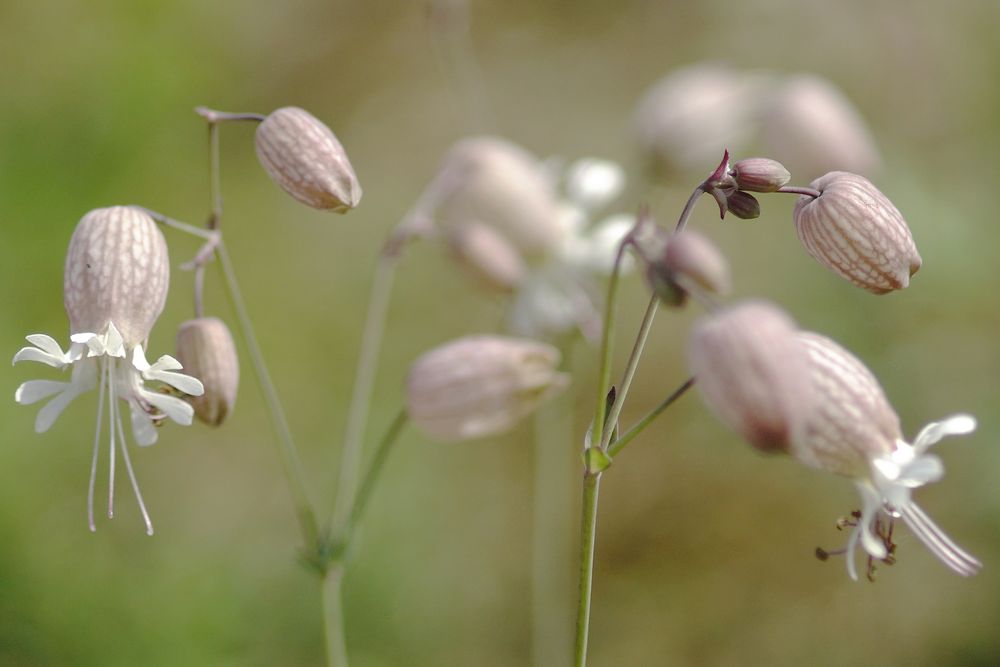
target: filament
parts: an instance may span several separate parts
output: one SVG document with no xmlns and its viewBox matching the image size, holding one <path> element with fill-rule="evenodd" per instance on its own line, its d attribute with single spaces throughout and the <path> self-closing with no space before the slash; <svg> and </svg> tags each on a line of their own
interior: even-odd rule
<svg viewBox="0 0 1000 667">
<path fill-rule="evenodd" d="M 139 488 L 129 456 L 125 441 L 124 430 L 122 425 L 121 416 L 119 410 L 116 421 L 119 434 L 119 441 L 123 460 L 124 460 L 129 478 L 139 505 L 140 509 L 146 528 L 147 535 L 153 535 L 153 527 L 141 494 Z M 112 429 L 116 425 L 112 423 Z"/>
<path fill-rule="evenodd" d="M 98 460 L 99 445 L 99 441 L 102 423 L 104 402 L 104 396 L 106 384 L 106 377 L 107 365 L 105 359 L 102 358 L 99 363 L 101 379 L 99 391 L 99 399 L 91 468 L 88 489 L 88 527 L 91 532 L 96 532 L 96 527 L 94 517 L 93 506 L 97 464 Z"/>
<path fill-rule="evenodd" d="M 108 517 L 113 519 L 114 513 L 114 489 L 116 461 L 115 448 L 115 423 L 120 420 L 120 409 L 117 403 L 116 378 L 115 370 L 116 362 L 108 361 L 109 389 L 109 418 L 110 426 L 109 469 L 108 508 Z"/>
</svg>

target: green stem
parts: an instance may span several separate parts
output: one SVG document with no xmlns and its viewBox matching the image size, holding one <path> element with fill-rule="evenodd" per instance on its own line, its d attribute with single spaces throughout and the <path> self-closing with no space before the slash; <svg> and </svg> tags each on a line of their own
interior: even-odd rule
<svg viewBox="0 0 1000 667">
<path fill-rule="evenodd" d="M 675 234 L 683 231 L 690 217 L 699 198 L 705 192 L 701 186 L 698 186 L 692 193 L 687 201 L 675 227 Z"/>
<path fill-rule="evenodd" d="M 625 370 L 621 384 L 617 388 L 615 402 L 611 405 L 599 445 L 602 449 L 606 449 L 612 437 L 628 392 L 633 379 L 659 305 L 659 299 L 657 295 L 653 294 L 647 307 Z"/>
<path fill-rule="evenodd" d="M 641 419 L 627 432 L 614 442 L 610 444 L 607 451 L 609 455 L 613 458 L 619 454 L 622 449 L 637 436 L 654 420 L 665 410 L 691 388 L 695 382 L 695 378 L 691 377 L 646 415 Z"/>
<path fill-rule="evenodd" d="M 271 379 L 237 282 L 231 260 L 225 245 L 220 237 L 216 248 L 228 293 L 232 301 L 257 379 L 262 391 L 278 437 L 280 458 L 307 548 L 311 549 L 318 544 L 318 525 L 307 492 L 296 447 L 276 389 Z"/>
<path fill-rule="evenodd" d="M 616 309 L 618 297 L 618 287 L 621 265 L 626 249 L 632 240 L 627 236 L 620 244 L 616 253 L 611 274 L 609 279 L 599 356 L 600 362 L 596 405 L 594 413 L 593 429 L 595 434 L 599 432 L 603 433 L 605 421 L 607 396 L 610 384 L 611 368 L 611 343 L 614 331 L 614 314 Z"/>
<path fill-rule="evenodd" d="M 574 664 L 578 667 L 586 666 L 592 591 L 593 569 L 595 557 L 596 529 L 600 479 L 601 473 L 588 473 L 584 477 L 583 502 L 582 512 L 579 584 L 579 601 L 578 605 Z"/>
<path fill-rule="evenodd" d="M 358 485 L 361 469 L 364 432 L 370 406 L 379 352 L 386 322 L 394 272 L 399 256 L 399 246 L 391 239 L 379 257 L 368 303 L 368 310 L 362 336 L 357 368 L 341 457 L 339 482 L 330 519 L 329 534 L 335 536 L 347 528 Z"/>
<path fill-rule="evenodd" d="M 343 607 L 342 603 L 343 571 L 341 567 L 332 567 L 325 573 L 321 587 L 322 593 L 322 604 L 324 612 L 324 635 L 328 667 L 347 667 L 348 663 L 344 627 Z"/>
<path fill-rule="evenodd" d="M 347 526 L 346 544 L 350 542 L 363 516 L 380 475 L 391 451 L 408 419 L 408 413 L 403 409 L 391 423 L 379 444 L 374 455 L 371 463 L 360 486 L 349 515 Z"/>
<path fill-rule="evenodd" d="M 210 124 L 214 124 L 224 122 L 230 122 L 247 121 L 260 122 L 266 119 L 266 116 L 258 113 L 248 112 L 224 112 L 216 110 L 203 106 L 199 106 L 195 108 L 195 112 L 207 120 Z"/>
</svg>

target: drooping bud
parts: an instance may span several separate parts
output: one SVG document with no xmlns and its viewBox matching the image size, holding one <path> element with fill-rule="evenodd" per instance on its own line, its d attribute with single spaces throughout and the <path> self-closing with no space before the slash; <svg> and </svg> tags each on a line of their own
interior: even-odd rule
<svg viewBox="0 0 1000 667">
<path fill-rule="evenodd" d="M 739 152 L 752 138 L 757 110 L 766 98 L 771 78 L 759 72 L 743 72 L 718 64 L 700 63 L 675 70 L 651 87 L 640 100 L 635 115 L 635 132 L 640 146 L 659 164 L 670 170 L 688 170 L 699 169 L 726 148 Z"/>
<path fill-rule="evenodd" d="M 725 295 L 731 287 L 727 260 L 713 243 L 697 232 L 686 230 L 668 237 L 663 251 L 647 263 L 646 277 L 651 288 L 666 305 L 683 305 L 690 291 L 696 290 L 712 295 Z"/>
<path fill-rule="evenodd" d="M 902 436 L 898 417 L 888 401 L 878 381 L 867 367 L 851 353 L 829 338 L 813 332 L 798 332 L 797 339 L 808 356 L 814 405 L 798 438 L 792 443 L 789 452 L 800 462 L 808 466 L 859 479 L 870 476 L 869 461 L 891 452 Z"/>
<path fill-rule="evenodd" d="M 540 403 L 561 391 L 569 383 L 569 375 L 555 371 L 561 355 L 555 347 L 529 340 L 487 335 L 464 337 L 438 347 L 424 354 L 412 365 L 407 381 L 407 405 L 409 417 L 417 427 L 432 437 L 442 441 L 454 441 L 498 434 L 512 427 L 521 419 L 535 410 Z"/>
<path fill-rule="evenodd" d="M 497 232 L 494 228 L 479 222 L 472 222 L 455 227 L 449 239 L 451 246 L 460 260 L 491 285 L 503 290 L 512 290 L 521 284 L 527 273 L 527 266 L 517 248 Z"/>
<path fill-rule="evenodd" d="M 231 333 L 223 321 L 214 317 L 205 317 L 184 321 L 178 330 L 176 338 L 177 355 L 186 373 L 200 380 L 205 388 L 201 396 L 188 398 L 194 408 L 195 414 L 202 422 L 212 426 L 219 426 L 232 411 L 235 405 L 239 381 L 239 366 L 237 353 Z"/>
<path fill-rule="evenodd" d="M 490 226 L 528 256 L 544 252 L 557 246 L 564 232 L 561 222 L 561 212 L 552 180 L 535 157 L 519 146 L 501 138 L 484 136 L 462 140 L 451 148 L 432 188 L 437 203 L 435 218 L 446 231 L 471 222 L 477 222 Z"/>
<path fill-rule="evenodd" d="M 804 349 L 797 339 L 795 323 L 783 311 L 764 301 L 747 301 L 712 313 L 696 323 L 689 340 L 688 355 L 689 366 L 704 401 L 720 419 L 759 450 L 767 452 L 787 452 L 797 437 L 812 406 L 808 360 Z"/>
<path fill-rule="evenodd" d="M 790 173 L 780 162 L 766 158 L 746 158 L 738 161 L 732 165 L 732 174 L 740 190 L 752 192 L 774 192 L 788 183 L 790 179 Z"/>
<path fill-rule="evenodd" d="M 727 208 L 730 213 L 741 219 L 757 219 L 760 215 L 760 205 L 757 199 L 748 193 L 739 190 L 734 192 L 726 197 Z"/>
<path fill-rule="evenodd" d="M 819 197 L 801 195 L 794 209 L 794 222 L 799 238 L 810 255 L 845 279 L 875 294 L 880 294 L 907 287 L 910 277 L 921 267 L 921 260 L 906 222 L 892 202 L 864 177 L 846 172 L 830 172 L 809 185 L 821 193 Z"/>
<path fill-rule="evenodd" d="M 767 97 L 768 105 L 762 116 L 763 130 L 763 144 L 769 153 L 781 157 L 783 163 L 800 178 L 814 178 L 832 169 L 839 169 L 870 175 L 880 164 L 879 154 L 866 123 L 861 114 L 842 92 L 829 81 L 814 75 L 796 75 L 788 78 L 779 89 Z"/>
<path fill-rule="evenodd" d="M 255 141 L 258 158 L 270 177 L 286 192 L 297 200 L 315 209 L 344 213 L 358 205 L 362 196 L 362 190 L 346 153 L 338 139 L 328 127 L 305 110 L 295 107 L 284 107 L 273 112 L 257 127 Z"/>
<path fill-rule="evenodd" d="M 133 207 L 117 206 L 92 210 L 80 220 L 72 236 L 66 258 L 64 278 L 64 304 L 70 320 L 71 334 L 86 333 L 103 334 L 109 323 L 113 323 L 127 345 L 132 346 L 144 342 L 164 306 L 169 286 L 169 262 L 166 241 L 152 218 L 141 210 Z"/>
</svg>

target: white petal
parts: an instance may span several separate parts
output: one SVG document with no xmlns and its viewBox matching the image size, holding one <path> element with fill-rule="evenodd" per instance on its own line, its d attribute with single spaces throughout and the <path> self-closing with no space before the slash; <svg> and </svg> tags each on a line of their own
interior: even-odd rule
<svg viewBox="0 0 1000 667">
<path fill-rule="evenodd" d="M 137 345 L 133 348 L 132 359 L 132 365 L 141 372 L 144 372 L 150 369 L 151 367 L 147 360 L 142 345 Z"/>
<path fill-rule="evenodd" d="M 899 483 L 910 488 L 916 488 L 923 485 L 940 480 L 944 474 L 944 465 L 939 457 L 932 455 L 923 455 L 904 469 L 901 477 Z"/>
<path fill-rule="evenodd" d="M 889 482 L 895 482 L 899 477 L 902 471 L 901 466 L 891 459 L 886 457 L 880 457 L 872 460 L 872 465 L 877 471 L 880 476 Z"/>
<path fill-rule="evenodd" d="M 142 397 L 147 401 L 156 407 L 172 420 L 182 425 L 191 425 L 193 417 L 193 407 L 181 399 L 156 392 L 145 390 L 141 390 Z"/>
<path fill-rule="evenodd" d="M 137 444 L 141 446 L 148 446 L 154 444 L 157 440 L 158 434 L 153 422 L 143 410 L 133 404 L 130 404 L 131 412 L 130 420 L 132 428 L 133 436 Z"/>
<path fill-rule="evenodd" d="M 71 387 L 67 387 L 63 392 L 58 394 L 41 409 L 36 416 L 35 429 L 37 433 L 42 433 L 48 430 L 64 409 L 82 392 Z"/>
<path fill-rule="evenodd" d="M 92 339 L 97 337 L 97 334 L 88 332 L 84 332 L 70 335 L 70 340 L 74 343 L 88 345 Z"/>
<path fill-rule="evenodd" d="M 105 337 L 105 347 L 107 355 L 118 357 L 125 357 L 124 341 L 119 331 L 112 321 L 110 322 Z"/>
<path fill-rule="evenodd" d="M 45 334 L 32 334 L 25 337 L 31 344 L 48 353 L 54 356 L 62 357 L 66 355 L 56 340 Z"/>
<path fill-rule="evenodd" d="M 41 380 L 28 381 L 19 386 L 15 393 L 15 400 L 18 404 L 29 405 L 66 390 L 72 384 L 68 382 Z"/>
<path fill-rule="evenodd" d="M 590 158 L 577 161 L 570 165 L 567 176 L 567 193 L 572 200 L 587 208 L 595 209 L 608 203 L 620 194 L 625 184 L 625 177 L 624 170 L 617 164 L 610 161 Z"/>
<path fill-rule="evenodd" d="M 156 371 L 167 371 L 178 370 L 183 368 L 182 364 L 176 359 L 169 355 L 162 355 L 157 360 L 150 368 Z"/>
<path fill-rule="evenodd" d="M 874 558 L 879 559 L 885 558 L 887 554 L 885 546 L 881 539 L 876 536 L 872 530 L 872 524 L 882 505 L 882 499 L 876 490 L 867 485 L 858 485 L 861 493 L 863 502 L 862 515 L 857 528 L 860 532 L 861 545 L 867 553 Z"/>
<path fill-rule="evenodd" d="M 913 445 L 918 451 L 922 451 L 947 436 L 970 434 L 976 429 L 976 421 L 971 415 L 960 414 L 947 418 L 940 422 L 933 422 L 924 427 L 915 439 Z"/>
<path fill-rule="evenodd" d="M 168 371 L 148 371 L 143 373 L 143 377 L 148 380 L 157 380 L 173 387 L 191 396 L 201 396 L 204 392 L 204 387 L 201 381 L 191 376 L 185 374 Z"/>
<path fill-rule="evenodd" d="M 17 352 L 12 361 L 12 365 L 24 361 L 31 361 L 43 363 L 56 368 L 62 368 L 66 366 L 68 362 L 65 354 L 54 355 L 48 352 L 35 347 L 24 347 Z"/>
</svg>

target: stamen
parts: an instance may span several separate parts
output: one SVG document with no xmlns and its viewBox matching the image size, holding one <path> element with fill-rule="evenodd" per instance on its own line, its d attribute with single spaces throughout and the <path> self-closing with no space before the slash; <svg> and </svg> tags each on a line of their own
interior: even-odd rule
<svg viewBox="0 0 1000 667">
<path fill-rule="evenodd" d="M 130 460 L 127 448 L 125 442 L 124 430 L 122 424 L 120 412 L 117 416 L 117 426 L 119 434 L 119 440 L 123 459 L 126 465 L 127 472 L 137 499 L 146 528 L 147 535 L 153 536 L 153 527 L 148 513 L 139 489 L 138 485 Z M 111 428 L 114 428 L 114 423 Z"/>
<path fill-rule="evenodd" d="M 115 455 L 115 426 L 116 421 L 120 420 L 120 410 L 117 404 L 116 377 L 116 363 L 112 360 L 108 360 L 109 374 L 109 421 L 111 425 L 110 432 L 109 461 L 108 519 L 114 518 L 114 493 L 115 471 L 116 456 Z"/>
<path fill-rule="evenodd" d="M 96 527 L 94 519 L 94 495 L 99 447 L 99 440 L 103 417 L 104 397 L 106 382 L 106 374 L 107 366 L 106 362 L 103 358 L 100 362 L 101 366 L 101 381 L 99 391 L 98 408 L 91 468 L 88 489 L 88 527 L 91 532 L 96 532 Z"/>
</svg>

